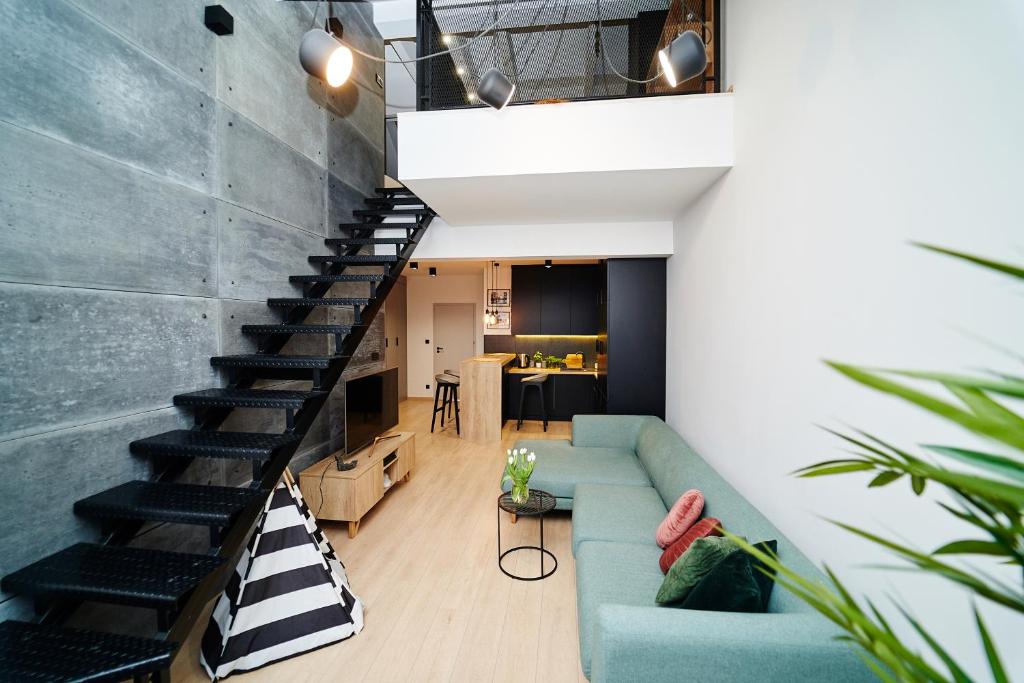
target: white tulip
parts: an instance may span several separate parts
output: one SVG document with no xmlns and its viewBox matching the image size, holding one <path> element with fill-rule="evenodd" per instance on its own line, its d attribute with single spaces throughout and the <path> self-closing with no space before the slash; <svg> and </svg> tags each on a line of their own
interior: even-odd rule
<svg viewBox="0 0 1024 683">
<path fill-rule="evenodd" d="M 530 453 L 527 458 L 528 462 L 533 462 L 536 460 L 536 456 L 534 453 Z"/>
<path fill-rule="evenodd" d="M 508 456 L 511 456 L 512 454 L 512 450 L 508 448 L 506 452 Z"/>
<path fill-rule="evenodd" d="M 514 460 L 515 459 L 511 456 L 508 457 L 508 462 L 509 464 L 513 464 Z"/>
</svg>

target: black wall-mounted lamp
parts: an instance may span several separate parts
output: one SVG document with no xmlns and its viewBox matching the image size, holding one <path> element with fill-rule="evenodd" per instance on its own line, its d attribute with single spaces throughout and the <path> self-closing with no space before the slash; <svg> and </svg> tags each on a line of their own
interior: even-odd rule
<svg viewBox="0 0 1024 683">
<path fill-rule="evenodd" d="M 233 16 L 221 5 L 210 5 L 205 7 L 204 16 L 204 23 L 207 28 L 218 35 L 229 35 L 233 34 Z"/>
<path fill-rule="evenodd" d="M 551 268 L 553 264 L 551 259 L 546 259 L 544 263 L 545 268 Z"/>
<path fill-rule="evenodd" d="M 418 262 L 412 260 L 409 264 L 411 270 L 418 270 Z"/>
<path fill-rule="evenodd" d="M 436 277 L 437 275 L 437 268 L 435 267 L 429 267 L 429 268 L 428 272 L 430 277 Z"/>
</svg>

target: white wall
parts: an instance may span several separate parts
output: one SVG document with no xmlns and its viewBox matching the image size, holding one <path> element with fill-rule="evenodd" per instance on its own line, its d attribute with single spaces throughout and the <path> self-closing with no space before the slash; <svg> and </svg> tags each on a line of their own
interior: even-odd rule
<svg viewBox="0 0 1024 683">
<path fill-rule="evenodd" d="M 1019 350 L 1024 342 L 1024 302 L 1019 285 L 908 245 L 918 239 L 1024 263 L 1021 161 L 1024 157 L 1024 5 L 1012 1 L 975 3 L 925 1 L 832 3 L 729 0 L 725 26 L 727 84 L 735 84 L 736 166 L 675 222 L 675 255 L 669 259 L 668 417 L 689 442 L 810 556 L 830 563 L 857 590 L 887 604 L 887 593 L 899 595 L 948 647 L 981 669 L 981 651 L 963 597 L 945 582 L 855 567 L 891 558 L 816 519 L 817 515 L 855 522 L 931 549 L 961 533 L 930 501 L 916 500 L 905 485 L 866 491 L 866 477 L 799 481 L 786 474 L 803 465 L 840 455 L 839 443 L 813 426 L 851 424 L 908 446 L 925 441 L 971 445 L 971 439 L 908 407 L 846 381 L 823 366 L 822 357 L 886 366 L 963 370 L 1015 367 L 1016 361 L 985 343 Z M 1024 677 L 1023 619 L 1007 612 L 988 610 L 1012 670 Z M 1020 586 L 1019 570 L 1007 573 Z"/>
<path fill-rule="evenodd" d="M 483 277 L 482 272 L 478 275 L 439 275 L 433 278 L 418 276 L 407 278 L 408 288 L 407 309 L 409 346 L 408 351 L 408 397 L 432 397 L 434 380 L 433 307 L 434 303 L 471 303 L 475 305 L 476 343 L 477 354 L 483 353 L 483 312 L 484 308 Z"/>
<path fill-rule="evenodd" d="M 418 259 L 476 259 L 499 260 L 503 258 L 597 258 L 643 256 L 667 256 L 673 253 L 673 226 L 671 221 L 633 221 L 629 222 L 525 225 L 484 225 L 452 226 L 438 216 L 431 223 L 416 250 Z"/>
</svg>

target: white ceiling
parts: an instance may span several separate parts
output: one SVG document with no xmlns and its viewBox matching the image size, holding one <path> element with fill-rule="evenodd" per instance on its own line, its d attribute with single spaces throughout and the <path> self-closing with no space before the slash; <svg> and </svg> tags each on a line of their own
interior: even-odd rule
<svg viewBox="0 0 1024 683">
<path fill-rule="evenodd" d="M 728 170 L 728 166 L 705 168 L 638 170 L 584 173 L 529 174 L 497 177 L 493 176 L 406 180 L 407 185 L 451 225 L 476 225 L 643 221 L 670 221 Z"/>
</svg>

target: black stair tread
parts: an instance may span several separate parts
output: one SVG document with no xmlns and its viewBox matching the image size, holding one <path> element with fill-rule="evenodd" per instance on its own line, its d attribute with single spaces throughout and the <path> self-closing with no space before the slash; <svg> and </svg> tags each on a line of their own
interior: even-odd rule
<svg viewBox="0 0 1024 683">
<path fill-rule="evenodd" d="M 403 245 L 408 244 L 412 241 L 408 238 L 394 237 L 387 237 L 385 238 L 329 238 L 325 239 L 325 244 L 329 246 L 382 245 Z"/>
<path fill-rule="evenodd" d="M 380 208 L 376 209 L 359 209 L 352 212 L 354 216 L 361 217 L 387 216 L 391 215 L 404 216 L 413 216 L 430 213 L 430 210 L 426 208 Z M 399 226 L 402 224 L 391 224 L 385 223 L 384 226 Z"/>
<path fill-rule="evenodd" d="M 387 229 L 396 227 L 405 228 L 406 226 L 415 227 L 416 223 L 403 223 L 397 224 L 393 223 L 375 222 L 353 222 L 339 223 L 338 228 L 342 230 L 349 230 L 353 229 L 366 230 L 372 230 Z"/>
<path fill-rule="evenodd" d="M 308 261 L 312 263 L 331 263 L 354 264 L 384 264 L 397 262 L 398 255 L 377 255 L 359 254 L 357 255 L 313 255 L 308 257 Z"/>
<path fill-rule="evenodd" d="M 375 188 L 375 194 L 386 194 L 401 193 L 412 194 L 412 191 L 407 188 L 403 186 L 401 187 L 379 187 Z"/>
<path fill-rule="evenodd" d="M 245 334 L 347 334 L 354 328 L 349 325 L 341 325 L 291 324 L 247 324 L 241 326 L 241 331 Z"/>
<path fill-rule="evenodd" d="M 138 481 L 131 481 L 78 501 L 74 504 L 74 512 L 92 518 L 141 520 L 224 527 L 229 525 L 236 515 L 253 502 L 266 496 L 267 492 L 259 489 Z"/>
<path fill-rule="evenodd" d="M 394 195 L 389 197 L 373 197 L 365 199 L 365 202 L 374 206 L 420 205 L 425 206 L 424 202 L 416 196 Z"/>
<path fill-rule="evenodd" d="M 294 275 L 289 277 L 289 281 L 299 283 L 326 282 L 381 282 L 385 280 L 386 276 L 382 274 L 342 274 L 338 275 Z"/>
<path fill-rule="evenodd" d="M 224 408 L 236 407 L 243 408 L 291 409 L 299 410 L 310 400 L 323 397 L 325 392 L 315 391 L 295 391 L 242 388 L 228 388 L 207 389 L 174 396 L 174 405 L 181 406 Z"/>
<path fill-rule="evenodd" d="M 326 370 L 330 368 L 331 363 L 343 360 L 346 356 L 339 355 L 329 356 L 295 355 L 253 354 L 242 354 L 238 355 L 221 356 L 211 358 L 211 365 L 215 367 L 245 367 L 258 368 Z"/>
<path fill-rule="evenodd" d="M 166 641 L 116 634 L 13 621 L 0 622 L 0 680 L 75 683 L 94 683 L 119 681 L 169 668 L 176 645 Z"/>
<path fill-rule="evenodd" d="M 77 543 L 4 577 L 1 585 L 3 590 L 19 594 L 57 596 L 78 600 L 152 607 L 173 607 L 201 581 L 223 563 L 223 559 L 215 556 L 190 554 L 143 548 Z"/>
<path fill-rule="evenodd" d="M 316 298 L 303 297 L 299 298 L 276 298 L 268 299 L 268 305 L 274 307 L 315 306 L 367 306 L 374 300 L 370 298 L 347 297 L 337 298 Z"/>
<path fill-rule="evenodd" d="M 239 432 L 215 432 L 195 430 L 174 430 L 165 433 L 131 442 L 130 451 L 138 455 L 177 457 L 191 457 L 245 459 L 268 459 L 281 449 L 298 441 L 302 437 L 292 434 L 278 434 Z"/>
</svg>

